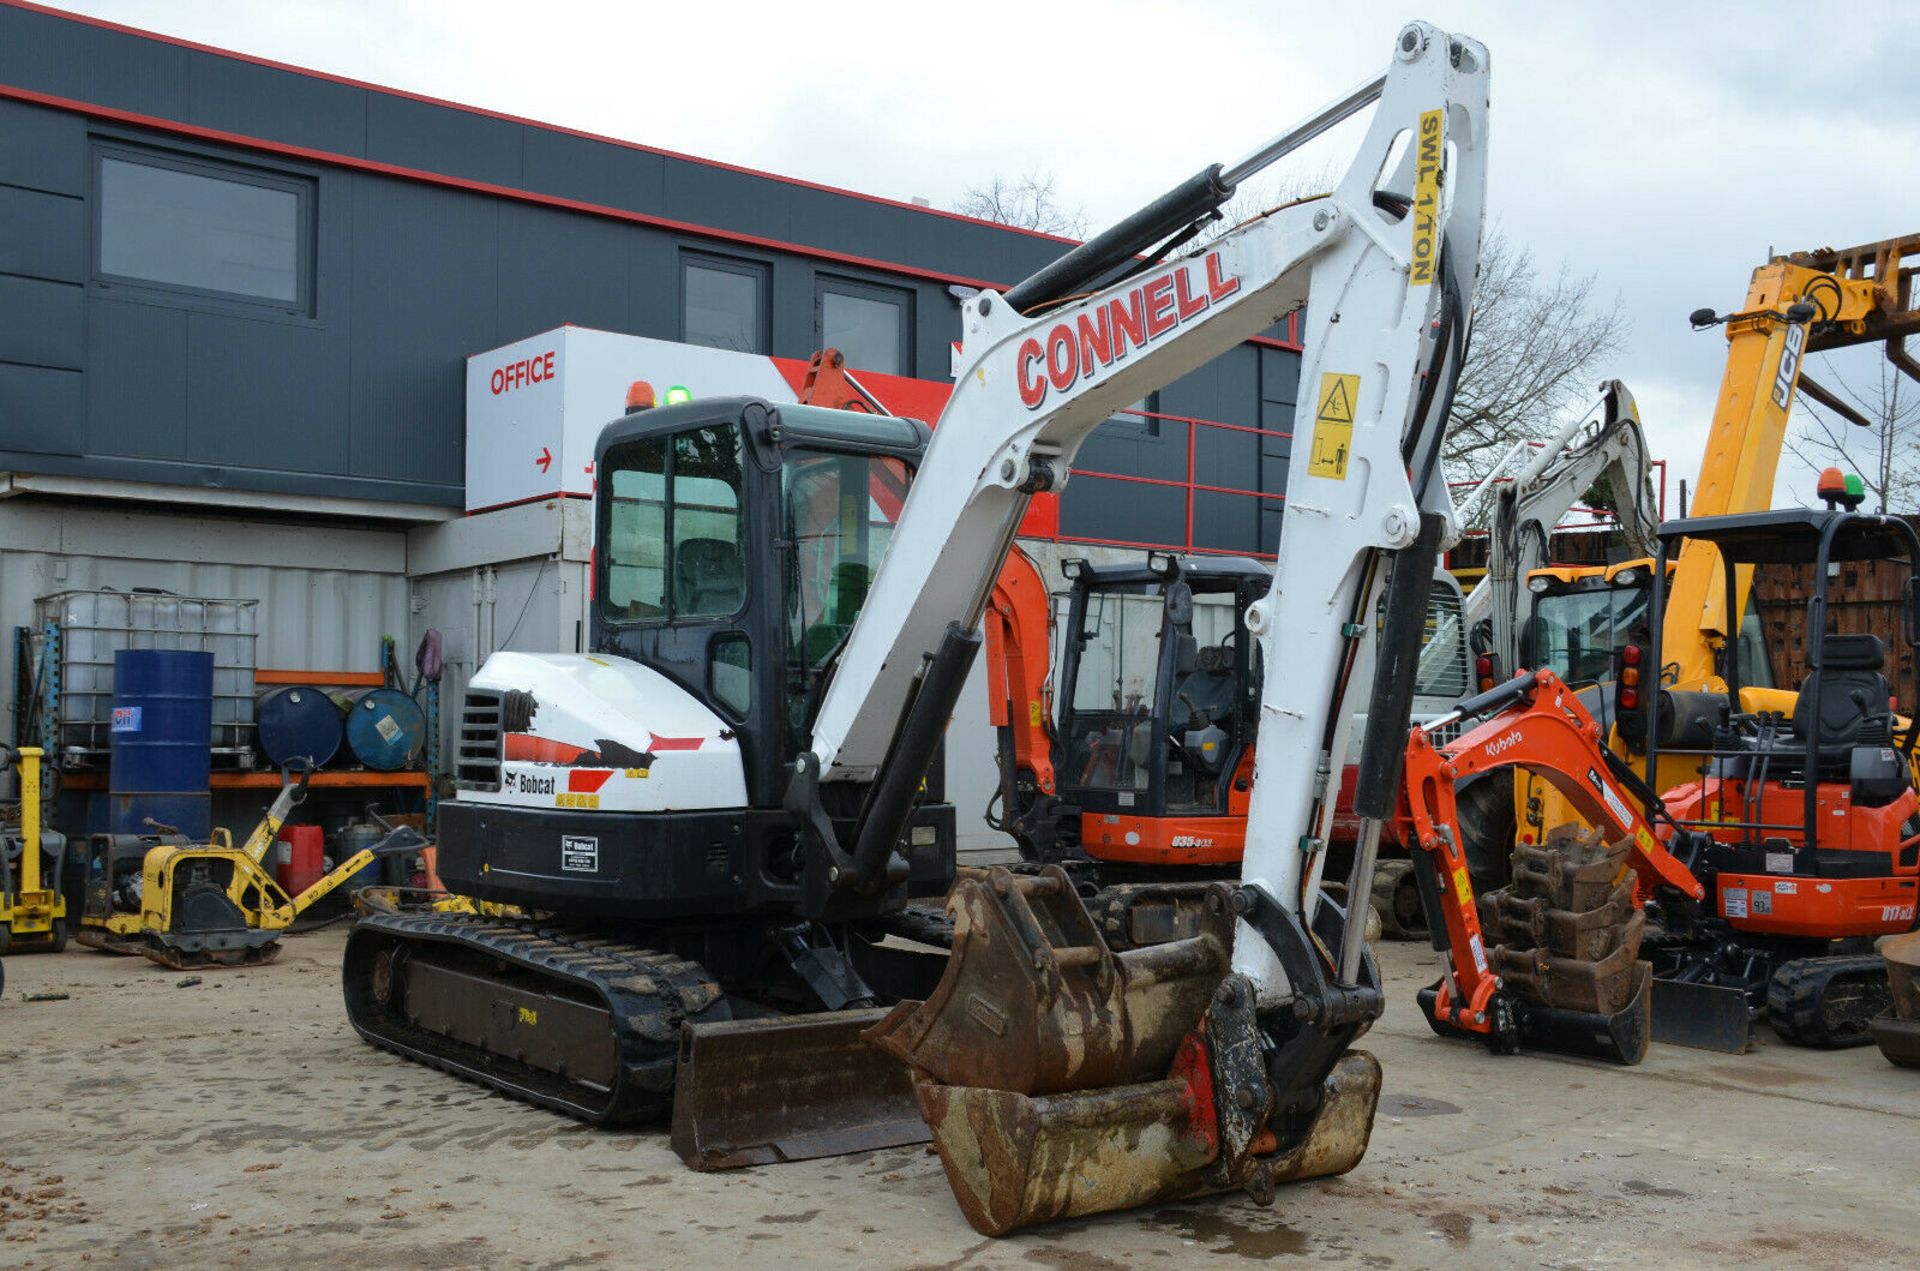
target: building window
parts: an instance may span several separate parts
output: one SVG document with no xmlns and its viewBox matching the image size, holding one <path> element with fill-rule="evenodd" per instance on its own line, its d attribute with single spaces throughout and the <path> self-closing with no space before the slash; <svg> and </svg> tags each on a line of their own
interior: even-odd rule
<svg viewBox="0 0 1920 1271">
<path fill-rule="evenodd" d="M 310 312 L 314 182 L 306 179 L 202 160 L 128 150 L 103 149 L 98 153 L 96 277 L 104 280 L 263 305 L 286 311 Z"/>
<path fill-rule="evenodd" d="M 1107 419 L 1107 425 L 1119 431 L 1141 437 L 1158 438 L 1161 434 L 1161 421 L 1157 416 L 1159 395 L 1157 391 L 1136 401 Z"/>
<path fill-rule="evenodd" d="M 824 277 L 816 283 L 816 346 L 841 350 L 852 368 L 888 374 L 911 375 L 911 294 L 904 291 Z"/>
<path fill-rule="evenodd" d="M 690 254 L 682 258 L 682 339 L 686 343 L 743 352 L 765 354 L 768 350 L 768 270 L 764 265 L 721 257 Z"/>
</svg>

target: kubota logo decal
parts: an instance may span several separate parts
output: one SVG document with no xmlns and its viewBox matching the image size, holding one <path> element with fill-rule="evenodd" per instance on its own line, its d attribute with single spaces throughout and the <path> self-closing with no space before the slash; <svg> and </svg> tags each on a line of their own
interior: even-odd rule
<svg viewBox="0 0 1920 1271">
<path fill-rule="evenodd" d="M 1515 729 L 1488 743 L 1484 746 L 1483 751 L 1487 759 L 1492 760 L 1520 743 L 1522 739 L 1521 730 Z"/>
<path fill-rule="evenodd" d="M 1225 276 L 1219 253 L 1210 251 L 1201 262 L 1188 261 L 1069 321 L 1058 322 L 1043 338 L 1026 338 L 1016 352 L 1016 380 L 1021 401 L 1030 411 L 1041 408 L 1050 390 L 1063 392 L 1127 356 L 1131 350 L 1144 348 L 1241 289 L 1239 276 Z"/>
</svg>

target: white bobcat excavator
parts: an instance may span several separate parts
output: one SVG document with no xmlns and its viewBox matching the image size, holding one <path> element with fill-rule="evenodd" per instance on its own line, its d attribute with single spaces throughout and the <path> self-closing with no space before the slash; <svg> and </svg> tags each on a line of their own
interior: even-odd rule
<svg viewBox="0 0 1920 1271">
<path fill-rule="evenodd" d="M 459 792 L 442 810 L 438 870 L 452 890 L 546 915 L 523 923 L 463 915 L 372 915 L 353 932 L 343 969 L 350 1018 L 367 1040 L 552 1108 L 601 1123 L 659 1114 L 673 1098 L 675 1148 L 698 1168 L 750 1164 L 925 1138 L 918 1099 L 967 1214 L 983 1231 L 1213 1189 L 1268 1195 L 1275 1181 L 1349 1169 L 1365 1149 L 1380 1067 L 1349 1044 L 1378 1016 L 1382 995 L 1361 934 L 1319 890 L 1335 760 L 1345 752 L 1352 670 L 1386 595 L 1360 808 L 1373 828 L 1356 869 L 1370 876 L 1379 821 L 1393 813 L 1427 587 L 1452 516 L 1438 460 L 1478 269 L 1486 169 L 1488 55 L 1477 42 L 1416 22 L 1396 35 L 1387 68 L 1233 165 L 1213 165 L 1015 287 L 966 301 L 956 387 L 933 432 L 912 421 L 748 399 L 699 400 L 634 413 L 606 428 L 599 445 L 590 654 L 495 654 L 474 678 L 464 707 Z M 950 958 L 905 964 L 878 940 L 913 895 L 939 894 L 953 877 L 953 809 L 940 798 L 936 757 L 993 589 L 1031 495 L 1062 487 L 1079 444 L 1114 412 L 1304 308 L 1303 396 L 1274 587 L 1248 614 L 1267 667 L 1242 885 L 1218 886 L 1201 936 L 1115 956 L 1058 872 L 961 880 Z M 1180 251 L 1244 179 L 1376 102 L 1360 151 L 1332 194 L 1271 210 L 1198 250 Z M 1010 952 L 1016 978 L 983 983 Z M 926 998 L 889 1016 L 879 1002 Z"/>
</svg>

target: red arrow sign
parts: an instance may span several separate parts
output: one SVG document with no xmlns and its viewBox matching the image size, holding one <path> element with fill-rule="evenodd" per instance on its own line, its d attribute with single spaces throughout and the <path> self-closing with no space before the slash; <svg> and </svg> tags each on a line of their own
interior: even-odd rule
<svg viewBox="0 0 1920 1271">
<path fill-rule="evenodd" d="M 549 470 L 552 460 L 550 449 L 543 446 L 541 455 L 534 461 L 544 474 Z"/>
</svg>

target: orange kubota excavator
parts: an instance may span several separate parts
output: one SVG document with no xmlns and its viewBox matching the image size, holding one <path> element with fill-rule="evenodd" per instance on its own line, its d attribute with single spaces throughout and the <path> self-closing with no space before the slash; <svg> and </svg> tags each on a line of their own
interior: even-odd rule
<svg viewBox="0 0 1920 1271">
<path fill-rule="evenodd" d="M 1663 689 L 1651 671 L 1667 664 L 1659 639 L 1663 594 L 1655 591 L 1651 645 L 1628 643 L 1616 657 L 1613 718 L 1646 755 L 1640 772 L 1614 750 L 1581 699 L 1550 671 L 1529 672 L 1459 705 L 1459 718 L 1482 721 L 1444 746 L 1417 727 L 1407 748 L 1405 812 L 1421 852 L 1418 873 L 1449 972 L 1420 998 L 1435 1031 L 1478 1034 L 1502 1051 L 1524 1044 L 1637 1062 L 1650 1038 L 1719 1049 L 1744 1049 L 1752 1017 L 1763 1015 L 1782 1039 L 1813 1046 L 1861 1045 L 1890 998 L 1885 968 L 1868 944 L 1875 937 L 1914 930 L 1920 883 L 1920 802 L 1911 768 L 1918 728 L 1895 714 L 1879 636 L 1827 632 L 1829 565 L 1868 560 L 1905 563 L 1899 638 L 1920 650 L 1920 534 L 1903 518 L 1857 513 L 1858 493 L 1831 469 L 1820 482 L 1828 510 L 1793 509 L 1672 521 L 1660 526 L 1658 567 L 1679 551 L 1712 550 L 1728 576 L 1764 563 L 1813 565 L 1807 641 L 1812 668 L 1790 715 L 1745 709 L 1737 674 L 1712 690 Z M 1504 767 L 1527 767 L 1601 832 L 1588 843 L 1517 844 L 1510 885 L 1475 899 L 1458 830 L 1455 783 Z M 1659 796 L 1647 783 L 1666 758 L 1693 778 Z M 1731 605 L 1741 590 L 1729 584 L 1716 590 Z M 1920 701 L 1920 671 L 1908 689 Z"/>
</svg>

